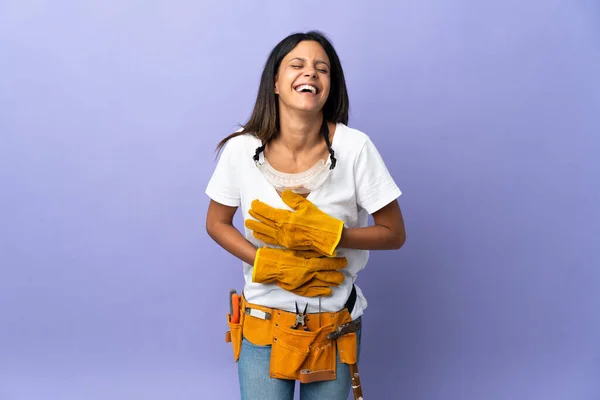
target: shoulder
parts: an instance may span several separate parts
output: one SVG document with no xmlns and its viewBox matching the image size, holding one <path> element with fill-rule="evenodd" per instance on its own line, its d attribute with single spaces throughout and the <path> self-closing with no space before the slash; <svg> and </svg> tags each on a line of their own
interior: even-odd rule
<svg viewBox="0 0 600 400">
<path fill-rule="evenodd" d="M 336 132 L 335 134 L 342 144 L 346 144 L 350 146 L 356 146 L 360 147 L 370 140 L 369 136 L 364 132 L 360 130 L 346 125 L 339 122 L 336 126 Z M 336 138 L 334 135 L 334 141 Z"/>
<path fill-rule="evenodd" d="M 369 135 L 363 131 L 355 128 L 350 127 L 339 122 L 336 126 L 336 130 L 334 138 L 334 142 L 332 146 L 335 152 L 339 151 L 352 156 L 352 158 L 357 158 L 366 146 L 374 146 L 374 145 Z"/>
</svg>

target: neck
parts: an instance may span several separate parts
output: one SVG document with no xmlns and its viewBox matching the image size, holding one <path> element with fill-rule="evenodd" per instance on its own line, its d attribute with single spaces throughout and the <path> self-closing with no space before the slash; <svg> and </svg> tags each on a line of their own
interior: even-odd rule
<svg viewBox="0 0 600 400">
<path fill-rule="evenodd" d="M 305 150 L 311 148 L 316 144 L 322 141 L 321 133 L 320 132 L 324 116 L 320 112 L 318 116 L 312 115 L 290 115 L 285 112 L 280 114 L 280 127 L 278 141 L 286 147 L 295 152 Z"/>
</svg>

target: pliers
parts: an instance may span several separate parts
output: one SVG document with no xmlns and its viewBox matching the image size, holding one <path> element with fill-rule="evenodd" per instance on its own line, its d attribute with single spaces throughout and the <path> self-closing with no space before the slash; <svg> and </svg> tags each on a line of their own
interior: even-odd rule
<svg viewBox="0 0 600 400">
<path fill-rule="evenodd" d="M 308 304 L 307 302 L 303 312 L 301 314 L 299 311 L 297 302 L 295 302 L 296 312 L 296 320 L 294 324 L 289 328 L 293 329 L 297 329 L 299 326 L 303 326 L 304 331 L 309 331 L 309 329 L 306 325 L 305 321 Z"/>
</svg>

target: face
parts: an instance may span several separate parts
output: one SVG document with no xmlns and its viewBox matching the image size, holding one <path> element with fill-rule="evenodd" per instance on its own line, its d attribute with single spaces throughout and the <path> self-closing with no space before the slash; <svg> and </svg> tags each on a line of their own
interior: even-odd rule
<svg viewBox="0 0 600 400">
<path fill-rule="evenodd" d="M 330 91 L 330 62 L 324 49 L 317 41 L 302 41 L 290 52 L 285 56 L 280 65 L 275 82 L 275 92 L 278 96 L 280 108 L 284 107 L 290 110 L 313 112 L 317 113 L 321 111 L 326 102 Z"/>
</svg>

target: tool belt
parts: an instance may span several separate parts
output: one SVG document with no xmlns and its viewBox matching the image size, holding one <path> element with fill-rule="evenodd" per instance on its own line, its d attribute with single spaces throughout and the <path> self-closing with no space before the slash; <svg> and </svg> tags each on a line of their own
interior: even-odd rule
<svg viewBox="0 0 600 400">
<path fill-rule="evenodd" d="M 349 309 L 345 308 L 338 312 L 308 313 L 304 319 L 306 326 L 297 326 L 297 313 L 280 310 L 249 303 L 241 295 L 240 304 L 240 322 L 231 323 L 231 314 L 228 315 L 229 330 L 226 334 L 226 342 L 231 342 L 236 363 L 239 358 L 243 337 L 257 346 L 271 346 L 270 373 L 271 378 L 298 380 L 303 383 L 332 380 L 336 380 L 336 355 L 339 355 L 340 361 L 346 364 L 357 364 L 357 339 L 356 332 L 360 326 L 360 320 L 352 321 Z"/>
</svg>

